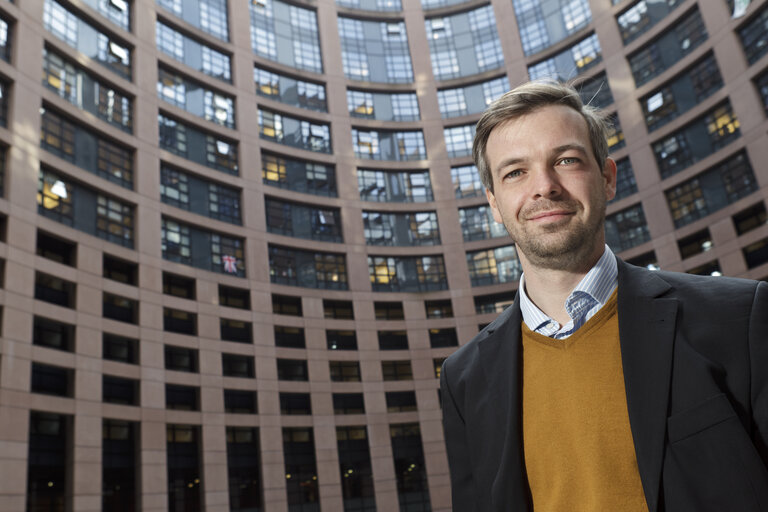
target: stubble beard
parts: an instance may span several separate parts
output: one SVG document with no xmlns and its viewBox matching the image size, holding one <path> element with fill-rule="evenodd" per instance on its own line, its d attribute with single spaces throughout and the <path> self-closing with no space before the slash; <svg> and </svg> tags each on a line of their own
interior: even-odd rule
<svg viewBox="0 0 768 512">
<path fill-rule="evenodd" d="M 582 271 L 593 264 L 592 259 L 597 241 L 604 229 L 606 201 L 594 205 L 591 216 L 581 222 L 576 214 L 556 223 L 539 226 L 525 223 L 521 226 L 506 222 L 505 227 L 516 245 L 517 250 L 535 267 L 551 270 Z M 521 213 L 524 218 L 536 212 L 561 208 L 579 213 L 584 210 L 578 201 L 549 201 Z"/>
</svg>

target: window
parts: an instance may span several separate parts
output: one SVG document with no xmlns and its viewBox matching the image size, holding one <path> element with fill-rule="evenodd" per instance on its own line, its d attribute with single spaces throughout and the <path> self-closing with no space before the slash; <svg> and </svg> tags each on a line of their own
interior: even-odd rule
<svg viewBox="0 0 768 512">
<path fill-rule="evenodd" d="M 401 510 L 427 512 L 431 510 L 422 443 L 418 423 L 390 425 L 390 433 L 399 501 Z"/>
<path fill-rule="evenodd" d="M 33 327 L 33 344 L 70 352 L 74 352 L 75 334 L 75 326 L 50 319 L 37 316 L 34 316 Z"/>
<path fill-rule="evenodd" d="M 433 361 L 434 370 L 435 374 L 435 378 L 440 379 L 441 375 L 442 366 L 446 358 L 442 357 L 444 358 L 434 358 Z"/>
<path fill-rule="evenodd" d="M 178 0 L 156 0 L 158 5 L 172 13 L 186 22 L 223 41 L 228 41 L 228 23 L 227 0 L 198 0 L 194 1 Z"/>
<path fill-rule="evenodd" d="M 241 277 L 245 277 L 244 256 L 244 240 L 215 232 L 207 231 L 163 217 L 162 222 L 162 242 L 163 258 L 172 261 L 182 263 L 206 270 Z"/>
<path fill-rule="evenodd" d="M 324 318 L 345 319 L 351 320 L 354 319 L 354 315 L 352 301 L 332 300 L 323 299 Z"/>
<path fill-rule="evenodd" d="M 202 84 L 190 79 L 174 73 L 166 68 L 160 67 L 158 71 L 157 92 L 160 99 L 203 119 L 231 129 L 235 129 L 234 106 L 234 99 L 220 92 L 205 88 Z"/>
<path fill-rule="evenodd" d="M 290 348 L 300 348 L 302 349 L 306 347 L 304 328 L 294 327 L 274 326 L 274 334 L 275 344 L 277 347 Z"/>
<path fill-rule="evenodd" d="M 528 67 L 528 73 L 531 80 L 535 80 L 545 78 L 562 81 L 567 81 L 585 72 L 598 64 L 602 61 L 602 49 L 595 33 L 583 39 L 556 55 Z"/>
<path fill-rule="evenodd" d="M 730 102 L 726 100 L 723 104 L 719 105 L 675 132 L 653 143 L 652 146 L 662 178 L 666 178 L 680 171 L 715 152 L 741 136 L 739 120 L 733 115 Z"/>
<path fill-rule="evenodd" d="M 308 369 L 306 360 L 288 359 L 277 358 L 277 368 L 278 380 L 297 381 L 308 381 Z"/>
<path fill-rule="evenodd" d="M 163 325 L 164 331 L 195 336 L 197 335 L 197 314 L 185 311 L 165 307 L 163 310 Z"/>
<path fill-rule="evenodd" d="M 645 218 L 643 209 L 641 204 L 637 204 L 607 216 L 605 223 L 606 242 L 614 252 L 620 252 L 634 247 L 650 240 L 650 236 Z"/>
<path fill-rule="evenodd" d="M 374 309 L 376 320 L 404 320 L 404 311 L 402 302 L 374 302 Z"/>
<path fill-rule="evenodd" d="M 368 261 L 370 280 L 374 291 L 427 291 L 447 289 L 447 276 L 444 265 L 443 256 L 404 257 L 397 257 L 369 256 Z"/>
<path fill-rule="evenodd" d="M 220 321 L 220 335 L 222 340 L 240 343 L 245 343 L 249 344 L 253 343 L 253 334 L 252 323 L 240 320 L 226 319 L 222 318 Z"/>
<path fill-rule="evenodd" d="M 165 272 L 162 273 L 163 289 L 163 293 L 169 295 L 192 300 L 195 300 L 196 292 L 195 279 Z"/>
<path fill-rule="evenodd" d="M 456 347 L 458 346 L 458 337 L 455 328 L 450 328 L 434 329 L 429 329 L 430 346 L 433 348 Z"/>
<path fill-rule="evenodd" d="M 329 361 L 330 377 L 332 382 L 360 382 L 361 378 L 360 365 L 358 361 Z"/>
<path fill-rule="evenodd" d="M 226 413 L 249 414 L 257 414 L 258 410 L 257 405 L 257 393 L 254 391 L 228 389 L 224 389 L 224 405 Z"/>
<path fill-rule="evenodd" d="M 310 396 L 308 393 L 289 393 L 281 392 L 279 395 L 281 414 L 286 415 L 312 415 Z"/>
<path fill-rule="evenodd" d="M 102 401 L 108 403 L 134 406 L 139 405 L 139 380 L 106 375 L 103 375 L 102 384 Z"/>
<path fill-rule="evenodd" d="M 768 262 L 768 238 L 764 238 L 745 247 L 742 250 L 746 264 L 749 269 L 755 268 Z"/>
<path fill-rule="evenodd" d="M 42 108 L 41 123 L 40 145 L 47 151 L 95 175 L 129 189 L 133 189 L 133 151 L 104 138 L 96 132 L 68 120 L 51 109 Z M 77 152 L 74 148 L 81 148 Z"/>
<path fill-rule="evenodd" d="M 167 472 L 169 512 L 182 512 L 188 510 L 201 510 L 201 491 L 200 442 L 200 427 L 191 425 L 167 424 L 166 431 Z"/>
<path fill-rule="evenodd" d="M 227 286 L 219 284 L 218 288 L 219 290 L 219 305 L 240 309 L 250 310 L 250 291 L 251 290 Z"/>
<path fill-rule="evenodd" d="M 610 105 L 614 102 L 613 96 L 608 82 L 606 73 L 603 72 L 585 80 L 579 83 L 578 87 L 581 98 L 584 104 L 603 109 Z"/>
<path fill-rule="evenodd" d="M 342 242 L 340 209 L 308 205 L 266 197 L 265 202 L 267 228 L 269 232 L 300 238 L 313 239 L 334 242 Z"/>
<path fill-rule="evenodd" d="M 617 171 L 616 193 L 612 201 L 618 201 L 635 193 L 638 191 L 634 173 L 629 157 L 624 158 L 616 161 Z"/>
<path fill-rule="evenodd" d="M 138 470 L 139 465 L 138 460 L 139 449 L 138 444 L 139 423 L 127 421 L 108 419 L 102 419 L 102 510 L 120 510 L 131 511 L 136 510 Z"/>
<path fill-rule="evenodd" d="M 407 331 L 403 330 L 397 330 L 393 331 L 377 331 L 378 336 L 379 350 L 405 350 L 409 349 Z"/>
<path fill-rule="evenodd" d="M 623 41 L 625 45 L 629 43 L 650 29 L 663 19 L 671 12 L 683 2 L 676 0 L 670 0 L 666 2 L 655 2 L 652 0 L 640 0 L 617 17 L 617 21 Z"/>
<path fill-rule="evenodd" d="M 414 121 L 420 119 L 420 115 L 417 97 L 416 93 L 387 93 L 369 92 L 349 89 L 347 93 L 347 103 L 350 116 L 385 121 Z"/>
<path fill-rule="evenodd" d="M 212 181 L 163 165 L 161 169 L 161 182 L 160 186 L 161 200 L 165 203 L 208 217 L 237 225 L 241 225 L 241 209 L 240 190 Z M 196 198 L 192 202 L 190 198 Z"/>
<path fill-rule="evenodd" d="M 423 160 L 427 158 L 424 139 L 422 131 L 364 131 L 358 128 L 352 128 L 351 133 L 356 158 L 372 160 L 405 161 Z"/>
<path fill-rule="evenodd" d="M 159 144 L 162 149 L 202 165 L 228 174 L 237 175 L 238 170 L 237 144 L 221 138 L 214 134 L 197 129 L 192 126 L 162 114 L 158 117 L 159 129 Z"/>
<path fill-rule="evenodd" d="M 475 309 L 476 314 L 500 313 L 515 301 L 515 291 L 495 294 L 476 296 L 474 297 Z"/>
<path fill-rule="evenodd" d="M 698 9 L 695 8 L 682 16 L 675 24 L 655 38 L 645 46 L 627 57 L 637 88 L 672 66 L 690 53 L 708 38 L 707 32 Z"/>
<path fill-rule="evenodd" d="M 402 5 L 400 0 L 336 0 L 336 4 L 342 7 L 361 10 L 372 11 L 398 11 L 402 10 Z"/>
<path fill-rule="evenodd" d="M 193 411 L 200 411 L 199 396 L 199 387 L 170 384 L 165 385 L 166 408 L 169 409 Z"/>
<path fill-rule="evenodd" d="M 472 144 L 474 137 L 475 127 L 474 123 L 469 125 L 465 125 L 453 127 L 448 127 L 443 129 L 448 156 L 452 158 L 467 156 L 471 155 L 472 149 Z"/>
<path fill-rule="evenodd" d="M 262 153 L 262 182 L 268 185 L 316 195 L 333 197 L 337 196 L 336 189 L 335 168 L 328 165 L 298 160 Z"/>
<path fill-rule="evenodd" d="M 364 233 L 367 245 L 398 246 L 431 245 L 440 245 L 440 237 L 436 212 L 391 213 L 372 211 L 363 211 Z"/>
<path fill-rule="evenodd" d="M 70 398 L 74 396 L 74 370 L 62 367 L 43 364 L 33 362 L 31 368 L 31 392 Z"/>
<path fill-rule="evenodd" d="M 138 324 L 139 304 L 137 300 L 119 296 L 105 292 L 103 294 L 103 317 L 123 322 L 134 324 Z"/>
<path fill-rule="evenodd" d="M 253 357 L 250 356 L 222 353 L 222 372 L 223 376 L 228 377 L 251 378 L 255 378 L 255 369 Z"/>
<path fill-rule="evenodd" d="M 180 62 L 210 76 L 231 83 L 230 56 L 209 46 L 205 45 L 162 22 L 158 20 L 156 24 L 156 45 L 159 50 Z"/>
<path fill-rule="evenodd" d="M 339 457 L 339 469 L 341 477 L 342 493 L 345 512 L 370 512 L 376 509 L 371 461 L 366 430 L 366 426 L 348 426 L 346 427 L 336 427 L 337 445 Z"/>
<path fill-rule="evenodd" d="M 10 62 L 11 58 L 11 52 L 12 28 L 7 20 L 0 18 L 0 59 Z"/>
<path fill-rule="evenodd" d="M 343 254 L 312 252 L 270 245 L 269 252 L 270 278 L 273 283 L 324 289 L 347 289 L 346 260 Z"/>
<path fill-rule="evenodd" d="M 413 375 L 411 367 L 411 360 L 396 360 L 394 361 L 381 361 L 383 380 L 385 381 L 408 380 L 413 380 Z"/>
<path fill-rule="evenodd" d="M 73 456 L 71 445 L 73 441 L 72 416 L 56 414 L 45 412 L 29 411 L 29 430 L 26 501 L 27 510 L 62 511 L 71 506 L 72 498 L 67 496 L 67 489 L 71 488 Z M 20 468 L 16 466 L 15 471 L 20 472 Z"/>
<path fill-rule="evenodd" d="M 764 8 L 750 20 L 737 30 L 742 44 L 747 61 L 750 65 L 753 64 L 763 56 L 768 50 L 768 31 L 766 31 L 766 24 L 768 24 L 768 8 Z"/>
<path fill-rule="evenodd" d="M 708 251 L 712 249 L 714 245 L 708 228 L 687 236 L 678 240 L 677 243 L 682 259 L 685 259 Z"/>
<path fill-rule="evenodd" d="M 443 17 L 425 19 L 425 25 L 431 58 L 433 74 L 438 81 L 468 76 L 503 67 L 503 55 L 496 28 L 495 17 L 491 5 L 486 5 L 467 12 L 463 12 Z"/>
<path fill-rule="evenodd" d="M 35 274 L 35 299 L 40 300 L 61 306 L 74 309 L 76 305 L 75 300 L 76 284 L 48 274 L 37 272 Z"/>
<path fill-rule="evenodd" d="M 658 270 L 660 269 L 657 258 L 654 251 L 649 251 L 638 256 L 625 260 L 630 264 L 645 268 L 649 270 Z"/>
<path fill-rule="evenodd" d="M 466 254 L 472 286 L 481 286 L 518 281 L 522 270 L 513 245 L 509 245 L 492 249 L 468 252 Z"/>
<path fill-rule="evenodd" d="M 288 296 L 275 294 L 272 294 L 272 299 L 273 313 L 277 314 L 295 316 L 302 316 L 302 308 L 301 297 Z"/>
<path fill-rule="evenodd" d="M 732 218 L 736 231 L 739 236 L 768 223 L 768 215 L 764 202 L 760 202 L 739 212 L 732 216 Z"/>
<path fill-rule="evenodd" d="M 472 197 L 480 197 L 485 195 L 485 190 L 480 178 L 479 172 L 474 164 L 455 167 L 451 167 L 451 177 L 454 188 L 455 196 L 458 199 Z"/>
<path fill-rule="evenodd" d="M 138 364 L 139 357 L 139 344 L 138 340 L 108 333 L 103 333 L 102 338 L 102 350 L 104 359 L 132 364 Z"/>
<path fill-rule="evenodd" d="M 470 241 L 502 237 L 507 237 L 507 231 L 503 224 L 497 223 L 493 217 L 493 213 L 488 205 L 481 205 L 481 206 L 462 208 L 459 209 L 459 219 L 462 231 L 464 241 Z"/>
<path fill-rule="evenodd" d="M 757 189 L 757 185 L 754 174 L 746 154 L 743 151 L 729 157 L 691 179 L 665 191 L 666 198 L 676 229 L 702 218 L 731 204 L 748 195 Z"/>
<path fill-rule="evenodd" d="M 426 318 L 450 318 L 454 317 L 451 300 L 449 298 L 444 300 L 437 300 L 425 301 Z"/>
<path fill-rule="evenodd" d="M 73 105 L 128 133 L 133 132 L 133 100 L 130 96 L 97 77 L 54 51 L 43 48 L 43 85 Z"/>
<path fill-rule="evenodd" d="M 54 236 L 38 229 L 36 244 L 36 254 L 51 260 L 74 267 L 76 266 L 76 258 L 77 246 L 76 244 Z"/>
<path fill-rule="evenodd" d="M 438 104 L 442 118 L 448 118 L 481 113 L 495 100 L 510 89 L 507 77 L 503 76 L 488 81 L 455 88 L 438 90 Z"/>
<path fill-rule="evenodd" d="M 419 171 L 403 172 L 362 169 L 358 169 L 357 173 L 358 179 L 358 187 L 361 200 L 376 202 L 427 202 L 433 200 L 433 196 L 429 171 Z"/>
<path fill-rule="evenodd" d="M 229 505 L 231 511 L 260 511 L 262 504 L 260 454 L 259 431 L 254 427 L 226 427 L 227 451 L 227 468 L 229 488 Z"/>
<path fill-rule="evenodd" d="M 330 350 L 357 350 L 357 340 L 355 331 L 343 330 L 326 330 L 326 334 L 327 348 Z"/>
<path fill-rule="evenodd" d="M 327 112 L 326 88 L 324 84 L 307 81 L 281 74 L 255 66 L 254 71 L 254 78 L 257 94 L 280 102 L 289 105 L 316 111 Z"/>
<path fill-rule="evenodd" d="M 353 80 L 383 83 L 413 83 L 413 73 L 405 25 L 404 21 L 368 21 L 338 16 L 338 29 L 341 41 L 343 71 L 346 77 Z"/>
<path fill-rule="evenodd" d="M 687 270 L 686 273 L 698 275 L 709 276 L 722 276 L 722 272 L 718 260 L 714 260 L 712 261 Z"/>
<path fill-rule="evenodd" d="M 138 264 L 136 263 L 116 258 L 104 253 L 103 256 L 103 277 L 126 284 L 134 286 L 138 286 Z"/>
<path fill-rule="evenodd" d="M 364 402 L 362 393 L 333 393 L 332 398 L 333 402 L 334 414 L 338 415 L 351 414 L 364 414 L 365 412 Z"/>
<path fill-rule="evenodd" d="M 332 153 L 329 124 L 295 118 L 271 111 L 259 107 L 258 114 L 258 121 L 260 138 L 288 146 L 314 152 Z"/>
<path fill-rule="evenodd" d="M 284 3 L 279 0 L 264 0 L 250 3 L 251 46 L 254 53 L 259 56 L 296 69 L 322 73 L 323 69 L 319 44 L 317 16 L 316 11 Z M 276 48 L 282 49 L 279 53 Z"/>
<path fill-rule="evenodd" d="M 385 396 L 387 408 L 387 412 L 391 413 L 396 412 L 405 412 L 416 411 L 417 409 L 416 396 L 414 391 L 401 391 L 399 392 L 386 392 Z"/>
<path fill-rule="evenodd" d="M 305 427 L 295 427 L 291 428 L 283 427 L 283 450 L 285 469 L 287 499 L 290 512 L 311 512 L 319 510 L 319 497 L 315 451 L 315 444 L 313 438 L 313 429 Z"/>
<path fill-rule="evenodd" d="M 165 369 L 169 370 L 198 373 L 198 351 L 195 349 L 169 345 L 164 345 L 164 357 Z"/>
</svg>

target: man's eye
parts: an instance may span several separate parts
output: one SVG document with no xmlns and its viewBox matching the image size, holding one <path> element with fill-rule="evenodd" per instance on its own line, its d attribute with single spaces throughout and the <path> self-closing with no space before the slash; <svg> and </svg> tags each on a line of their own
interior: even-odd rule
<svg viewBox="0 0 768 512">
<path fill-rule="evenodd" d="M 560 164 L 565 165 L 570 165 L 578 163 L 579 161 L 577 158 L 573 157 L 565 157 L 567 158 L 562 158 L 559 162 Z"/>
<path fill-rule="evenodd" d="M 512 171 L 511 171 L 505 175 L 505 178 L 512 179 L 516 178 L 522 175 L 522 171 L 520 170 L 514 170 Z"/>
</svg>

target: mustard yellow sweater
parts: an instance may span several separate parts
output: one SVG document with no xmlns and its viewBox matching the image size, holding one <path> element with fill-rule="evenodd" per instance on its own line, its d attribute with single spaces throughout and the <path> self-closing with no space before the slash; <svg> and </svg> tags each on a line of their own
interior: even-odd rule
<svg viewBox="0 0 768 512">
<path fill-rule="evenodd" d="M 522 324 L 523 362 L 523 395 L 522 414 L 525 463 L 535 512 L 623 512 L 648 511 L 638 470 L 628 415 L 620 351 L 616 292 L 608 303 L 575 333 L 566 339 L 557 340 L 533 332 Z"/>
</svg>

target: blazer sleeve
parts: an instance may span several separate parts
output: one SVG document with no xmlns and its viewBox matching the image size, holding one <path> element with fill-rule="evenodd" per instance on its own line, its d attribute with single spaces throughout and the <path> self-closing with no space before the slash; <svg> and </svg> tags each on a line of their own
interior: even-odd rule
<svg viewBox="0 0 768 512">
<path fill-rule="evenodd" d="M 474 481 L 467 440 L 466 423 L 456 402 L 454 394 L 449 383 L 448 368 L 444 361 L 441 372 L 441 390 L 444 433 L 450 472 L 453 512 L 466 512 L 474 510 L 475 502 L 473 497 L 474 489 Z"/>
<path fill-rule="evenodd" d="M 768 283 L 760 282 L 757 287 L 750 317 L 749 335 L 751 366 L 751 385 L 754 443 L 763 460 L 764 464 L 768 467 Z"/>
</svg>

